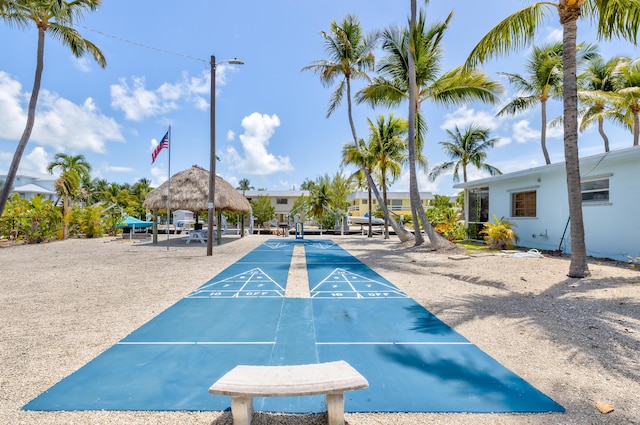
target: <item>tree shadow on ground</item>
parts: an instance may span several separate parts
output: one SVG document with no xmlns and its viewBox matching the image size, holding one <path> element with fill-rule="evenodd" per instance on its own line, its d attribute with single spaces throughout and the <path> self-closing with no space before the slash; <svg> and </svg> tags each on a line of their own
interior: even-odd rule
<svg viewBox="0 0 640 425">
<path fill-rule="evenodd" d="M 564 347 L 570 360 L 580 354 L 587 357 L 602 367 L 633 380 L 640 380 L 640 370 L 631 363 L 640 349 L 640 334 L 633 329 L 640 321 L 640 303 L 634 298 L 610 295 L 617 289 L 634 286 L 640 290 L 640 278 L 596 279 L 567 279 L 538 294 L 509 291 L 504 291 L 500 294 L 472 295 L 458 299 L 455 306 L 446 306 L 462 313 L 453 322 L 449 321 L 449 325 L 455 327 L 467 322 L 493 317 L 518 320 L 524 326 L 528 325 L 537 326 L 547 338 Z M 499 281 L 492 283 L 478 279 L 471 275 L 450 274 L 442 273 L 442 275 L 456 280 L 498 288 L 502 286 Z M 594 297 L 594 291 L 608 291 L 607 297 Z"/>
</svg>

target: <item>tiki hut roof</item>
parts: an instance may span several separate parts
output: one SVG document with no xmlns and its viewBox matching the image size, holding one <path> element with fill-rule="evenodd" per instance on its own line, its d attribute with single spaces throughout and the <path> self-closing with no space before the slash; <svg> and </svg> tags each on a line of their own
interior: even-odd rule
<svg viewBox="0 0 640 425">
<path fill-rule="evenodd" d="M 170 178 L 171 188 L 171 210 L 185 209 L 196 212 L 208 210 L 209 182 L 209 171 L 195 165 L 188 169 L 177 173 Z M 223 178 L 215 176 L 215 204 L 216 210 L 243 212 L 252 211 L 249 201 L 227 182 Z M 148 193 L 143 204 L 143 208 L 156 209 L 167 209 L 167 190 L 168 182 L 164 182 L 157 188 Z"/>
</svg>

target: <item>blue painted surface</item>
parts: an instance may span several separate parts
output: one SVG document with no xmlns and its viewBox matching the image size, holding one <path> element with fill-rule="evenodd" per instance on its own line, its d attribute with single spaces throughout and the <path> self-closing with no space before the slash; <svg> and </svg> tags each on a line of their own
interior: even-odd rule
<svg viewBox="0 0 640 425">
<path fill-rule="evenodd" d="M 227 410 L 230 405 L 230 397 L 207 394 L 208 386 L 237 364 L 280 365 L 346 360 L 368 379 L 370 388 L 345 394 L 345 410 L 354 412 L 562 412 L 563 408 L 480 350 L 397 288 L 333 242 L 326 240 L 273 240 L 268 241 L 219 274 L 95 359 L 26 405 L 26 410 Z M 305 243 L 311 299 L 283 298 L 294 243 Z M 255 398 L 255 410 L 296 413 L 323 412 L 326 408 L 324 396 Z"/>
</svg>

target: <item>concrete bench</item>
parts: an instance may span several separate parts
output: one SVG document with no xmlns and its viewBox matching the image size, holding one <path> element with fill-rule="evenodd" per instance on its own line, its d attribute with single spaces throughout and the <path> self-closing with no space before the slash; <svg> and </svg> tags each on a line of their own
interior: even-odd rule
<svg viewBox="0 0 640 425">
<path fill-rule="evenodd" d="M 250 425 L 253 413 L 253 397 L 299 396 L 321 394 L 326 394 L 328 425 L 344 425 L 344 391 L 368 388 L 368 381 L 356 370 L 345 361 L 337 361 L 325 363 L 285 366 L 237 366 L 223 376 L 210 387 L 209 393 L 227 395 L 231 396 L 231 408 L 234 425 Z"/>
</svg>

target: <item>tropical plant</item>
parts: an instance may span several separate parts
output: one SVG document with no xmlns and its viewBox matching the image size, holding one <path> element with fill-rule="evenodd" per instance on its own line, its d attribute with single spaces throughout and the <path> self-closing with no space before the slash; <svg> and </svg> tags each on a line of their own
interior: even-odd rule
<svg viewBox="0 0 640 425">
<path fill-rule="evenodd" d="M 330 183 L 327 178 L 325 181 L 321 181 L 311 188 L 309 198 L 309 211 L 311 216 L 319 220 L 320 218 L 330 206 L 332 202 L 332 193 Z"/>
<path fill-rule="evenodd" d="M 353 143 L 348 143 L 343 146 L 342 153 L 342 165 L 354 165 L 359 168 L 349 177 L 354 188 L 366 188 L 368 193 L 368 215 L 369 219 L 368 224 L 368 237 L 373 237 L 372 226 L 372 191 L 370 186 L 366 177 L 365 169 L 373 169 L 374 160 L 365 141 L 361 138 L 358 150 Z"/>
<path fill-rule="evenodd" d="M 237 190 L 241 190 L 244 197 L 245 191 L 249 190 L 253 190 L 255 188 L 250 184 L 250 180 L 246 178 L 242 178 L 244 179 L 240 179 L 238 186 L 236 188 Z"/>
<path fill-rule="evenodd" d="M 11 199 L 11 205 L 8 209 L 15 220 L 15 229 L 17 238 L 23 238 L 29 243 L 38 243 L 45 242 L 55 237 L 56 234 L 62 221 L 62 215 L 51 200 L 45 200 L 41 195 L 37 195 L 27 200 L 21 198 L 16 193 Z"/>
<path fill-rule="evenodd" d="M 430 206 L 426 211 L 427 217 L 434 227 L 436 231 L 450 241 L 454 241 L 464 239 L 465 235 L 465 228 L 463 220 L 461 218 L 461 209 L 454 206 L 451 202 L 448 196 L 439 195 L 435 194 L 434 199 L 429 202 Z"/>
<path fill-rule="evenodd" d="M 598 126 L 598 131 L 603 140 L 605 152 L 609 152 L 609 140 L 604 130 L 604 120 L 608 119 L 631 130 L 629 123 L 624 119 L 624 115 L 616 104 L 618 98 L 615 92 L 614 79 L 621 57 L 615 57 L 606 61 L 600 56 L 595 56 L 587 61 L 585 70 L 578 78 L 578 97 L 581 104 L 580 112 L 580 131 L 584 131 L 587 127 L 596 122 Z"/>
<path fill-rule="evenodd" d="M 382 198 L 384 205 L 388 205 L 387 194 L 388 187 L 394 183 L 400 175 L 402 168 L 402 164 L 407 162 L 407 143 L 405 138 L 408 122 L 391 114 L 386 119 L 384 115 L 379 115 L 374 123 L 371 119 L 368 119 L 370 133 L 369 138 L 369 152 L 372 158 L 372 168 L 377 176 L 378 183 L 382 189 Z M 388 222 L 385 216 L 384 235 L 385 239 L 389 239 Z"/>
<path fill-rule="evenodd" d="M 382 47 L 386 55 L 381 60 L 378 67 L 379 77 L 375 78 L 372 83 L 357 94 L 357 102 L 366 102 L 373 106 L 396 106 L 406 100 L 409 104 L 408 129 L 408 147 L 409 187 L 416 245 L 423 244 L 423 239 L 419 223 L 423 222 L 424 230 L 433 246 L 445 245 L 445 241 L 440 239 L 426 218 L 420 197 L 417 181 L 416 163 L 421 160 L 425 134 L 427 129 L 426 122 L 420 113 L 421 105 L 427 100 L 443 106 L 461 105 L 477 100 L 490 103 L 496 103 L 498 94 L 502 92 L 502 87 L 481 71 L 460 67 L 444 72 L 440 69 L 444 54 L 441 42 L 453 16 L 452 11 L 444 21 L 427 26 L 425 12 L 421 11 L 417 17 L 413 0 L 409 28 L 392 27 L 384 31 Z"/>
<path fill-rule="evenodd" d="M 261 226 L 275 217 L 275 206 L 272 205 L 270 200 L 267 196 L 259 195 L 250 201 L 251 203 L 253 214 L 256 220 L 256 225 Z"/>
<path fill-rule="evenodd" d="M 633 145 L 638 146 L 640 138 L 640 58 L 633 60 L 629 58 L 621 58 L 617 63 L 614 81 L 615 92 L 619 99 L 616 103 L 620 105 L 624 110 L 624 118 L 627 123 L 632 123 L 631 126 L 633 130 Z"/>
<path fill-rule="evenodd" d="M 323 85 L 332 86 L 336 80 L 341 79 L 331 97 L 327 117 L 331 116 L 346 96 L 348 118 L 353 138 L 355 149 L 360 149 L 359 140 L 352 115 L 352 79 L 370 81 L 367 72 L 373 70 L 375 60 L 373 52 L 378 36 L 375 32 L 364 36 L 360 23 L 354 15 L 347 15 L 340 24 L 332 20 L 330 26 L 330 32 L 321 32 L 325 40 L 325 48 L 330 60 L 317 60 L 302 69 L 303 71 L 310 70 L 320 75 L 320 79 Z M 410 235 L 398 226 L 396 222 L 390 217 L 386 205 L 381 205 L 397 236 L 404 241 L 409 240 Z M 371 188 L 378 202 L 382 202 L 380 194 L 369 169 L 365 167 L 363 170 Z"/>
<path fill-rule="evenodd" d="M 552 99 L 562 99 L 563 59 L 563 42 L 556 42 L 533 47 L 529 58 L 525 65 L 526 75 L 502 72 L 498 74 L 506 76 L 508 80 L 517 89 L 517 96 L 501 109 L 496 115 L 500 116 L 505 114 L 514 115 L 530 109 L 539 104 L 541 109 L 541 135 L 540 139 L 542 151 L 547 165 L 551 163 L 546 143 L 547 117 L 547 100 Z M 581 44 L 576 48 L 579 53 L 578 61 L 587 60 L 595 56 L 596 47 L 589 45 Z"/>
<path fill-rule="evenodd" d="M 450 140 L 438 143 L 442 144 L 444 152 L 450 157 L 451 161 L 441 163 L 435 166 L 428 175 L 429 180 L 433 181 L 443 173 L 453 169 L 453 178 L 454 182 L 460 182 L 460 171 L 462 171 L 463 181 L 467 183 L 467 170 L 469 165 L 472 165 L 478 169 L 483 170 L 491 175 L 502 174 L 499 169 L 486 163 L 487 150 L 493 147 L 498 140 L 497 138 L 488 139 L 490 130 L 473 124 L 466 128 L 462 133 L 457 125 L 454 130 L 447 130 Z"/>
<path fill-rule="evenodd" d="M 494 213 L 493 218 L 494 223 L 487 222 L 479 233 L 480 235 L 484 235 L 484 238 L 489 249 L 510 249 L 520 240 L 512 228 L 517 226 L 509 221 L 500 219 L 499 219 Z"/>
<path fill-rule="evenodd" d="M 74 206 L 70 215 L 70 234 L 82 234 L 87 238 L 100 237 L 106 232 L 106 226 L 105 217 L 100 206 L 86 206 L 84 207 Z"/>
<path fill-rule="evenodd" d="M 88 51 L 102 68 L 106 67 L 106 61 L 101 51 L 91 42 L 83 38 L 77 30 L 73 28 L 75 21 L 82 16 L 85 10 L 95 11 L 101 4 L 101 0 L 25 0 L 21 1 L 9 1 L 3 2 L 0 8 L 0 18 L 11 26 L 26 27 L 30 24 L 35 24 L 38 36 L 35 77 L 29 103 L 26 122 L 24 131 L 17 146 L 7 174 L 5 185 L 0 192 L 0 216 L 2 216 L 7 200 L 12 189 L 22 156 L 30 138 L 34 126 L 36 107 L 40 89 L 44 64 L 44 53 L 45 33 L 47 32 L 67 46 L 68 46 L 75 57 L 83 57 Z"/>
<path fill-rule="evenodd" d="M 60 175 L 54 186 L 56 191 L 63 201 L 62 214 L 63 224 L 62 239 L 66 239 L 68 234 L 68 217 L 73 200 L 78 197 L 82 186 L 83 179 L 88 180 L 90 173 L 91 167 L 82 154 L 75 156 L 62 153 L 57 153 L 55 157 L 54 161 L 48 164 L 47 171 L 52 175 L 55 169 L 60 171 Z"/>
<path fill-rule="evenodd" d="M 606 39 L 620 37 L 637 44 L 638 30 L 640 26 L 640 3 L 636 0 L 557 0 L 557 2 L 547 1 L 536 2 L 517 11 L 500 22 L 484 36 L 472 50 L 467 60 L 467 66 L 473 67 L 494 57 L 512 52 L 532 42 L 537 30 L 548 15 L 557 12 L 563 31 L 563 120 L 565 164 L 567 180 L 569 211 L 571 223 L 570 237 L 571 241 L 571 258 L 568 276 L 581 278 L 589 275 L 586 254 L 578 148 L 578 121 L 577 72 L 577 20 L 582 17 L 595 23 L 599 38 Z"/>
</svg>

